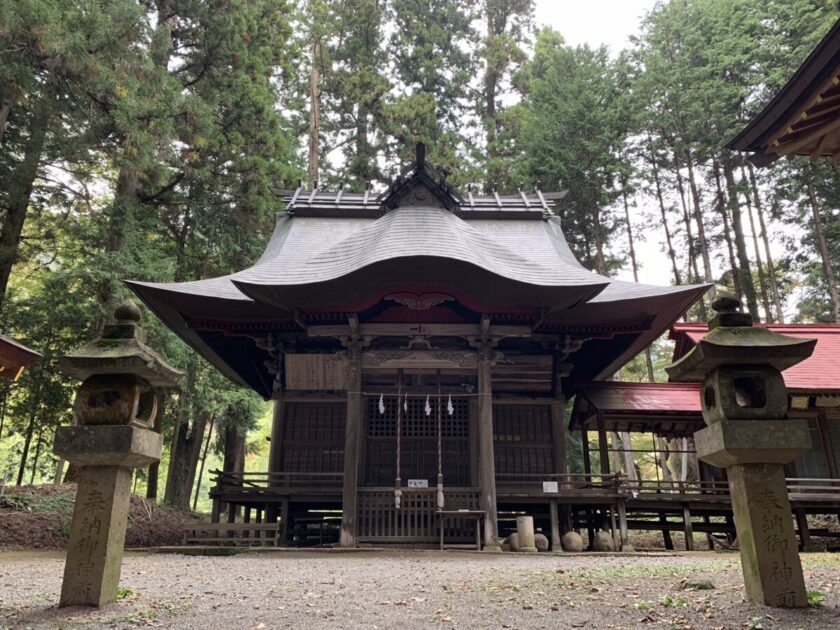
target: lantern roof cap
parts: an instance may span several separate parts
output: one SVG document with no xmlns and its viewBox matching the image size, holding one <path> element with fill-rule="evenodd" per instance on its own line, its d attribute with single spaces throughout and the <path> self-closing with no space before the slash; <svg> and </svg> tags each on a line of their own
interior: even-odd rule
<svg viewBox="0 0 840 630">
<path fill-rule="evenodd" d="M 145 332 L 139 325 L 142 314 L 138 306 L 132 300 L 126 300 L 114 310 L 114 323 L 105 325 L 101 336 L 62 357 L 58 363 L 59 370 L 69 376 L 83 380 L 93 375 L 106 374 L 132 374 L 144 379 L 153 387 L 165 388 L 177 386 L 184 374 L 170 365 L 146 344 Z"/>
<path fill-rule="evenodd" d="M 782 371 L 808 358 L 813 352 L 817 339 L 801 339 L 780 334 L 766 328 L 754 327 L 751 315 L 740 311 L 740 302 L 733 297 L 724 296 L 711 303 L 716 313 L 709 323 L 709 332 L 684 356 L 666 368 L 670 377 L 677 381 L 702 381 L 708 373 L 719 367 L 728 365 L 749 366 L 770 366 Z"/>
</svg>

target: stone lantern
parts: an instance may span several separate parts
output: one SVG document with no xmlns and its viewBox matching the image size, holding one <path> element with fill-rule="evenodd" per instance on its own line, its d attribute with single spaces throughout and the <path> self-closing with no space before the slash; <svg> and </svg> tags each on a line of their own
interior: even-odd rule
<svg viewBox="0 0 840 630">
<path fill-rule="evenodd" d="M 145 344 L 145 333 L 140 327 L 141 311 L 132 301 L 126 301 L 114 311 L 115 323 L 105 326 L 101 337 L 64 356 L 59 362 L 59 370 L 83 381 L 77 393 L 74 412 L 79 426 L 60 426 L 55 435 L 54 452 L 79 468 L 78 484 L 59 606 L 100 606 L 116 600 L 128 516 L 132 468 L 144 467 L 160 459 L 162 448 L 162 435 L 153 430 L 159 390 L 175 386 L 183 375 L 165 362 Z"/>
<path fill-rule="evenodd" d="M 787 392 L 781 372 L 809 357 L 817 341 L 787 337 L 763 328 L 753 327 L 751 316 L 739 311 L 740 303 L 732 297 L 721 297 L 711 305 L 717 313 L 709 324 L 709 332 L 689 353 L 666 369 L 675 381 L 702 381 L 701 395 L 702 414 L 707 426 L 694 435 L 698 458 L 727 471 L 747 597 L 752 602 L 779 607 L 807 607 L 807 598 L 787 491 L 784 466 L 809 450 L 811 446 L 807 421 L 787 419 Z"/>
</svg>

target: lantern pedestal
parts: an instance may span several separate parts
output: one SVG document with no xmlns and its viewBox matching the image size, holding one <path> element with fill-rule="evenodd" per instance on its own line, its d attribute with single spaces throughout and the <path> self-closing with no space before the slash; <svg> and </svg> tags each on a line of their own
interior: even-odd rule
<svg viewBox="0 0 840 630">
<path fill-rule="evenodd" d="M 81 468 L 80 473 L 59 606 L 100 606 L 115 601 L 119 582 L 127 522 L 132 475 L 130 468 L 119 466 L 96 466 Z"/>
<path fill-rule="evenodd" d="M 807 607 L 807 598 L 787 491 L 784 466 L 806 452 L 811 447 L 807 422 L 803 420 L 730 420 L 716 423 L 694 434 L 698 457 L 702 460 L 727 470 L 732 506 L 737 532 L 746 593 L 749 601 L 776 607 Z"/>
</svg>

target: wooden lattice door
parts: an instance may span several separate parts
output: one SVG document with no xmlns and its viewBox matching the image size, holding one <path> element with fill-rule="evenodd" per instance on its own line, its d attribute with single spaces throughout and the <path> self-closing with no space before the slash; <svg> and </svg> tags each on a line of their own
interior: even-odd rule
<svg viewBox="0 0 840 630">
<path fill-rule="evenodd" d="M 430 486 L 437 484 L 438 452 L 437 404 L 440 404 L 441 420 L 442 464 L 445 487 L 470 487 L 470 434 L 469 401 L 463 398 L 452 398 L 452 414 L 447 413 L 448 397 L 430 397 L 432 412 L 428 417 L 425 412 L 426 399 L 422 397 L 408 397 L 407 408 L 402 410 L 402 426 L 400 443 L 401 455 L 401 477 L 405 486 L 409 479 L 427 480 Z M 396 477 L 397 442 L 396 438 L 397 416 L 397 400 L 394 396 L 383 399 L 385 413 L 380 413 L 378 397 L 367 397 L 365 406 L 366 424 L 365 484 L 369 487 L 392 487 Z M 399 404 L 404 405 L 406 399 L 400 399 Z"/>
</svg>

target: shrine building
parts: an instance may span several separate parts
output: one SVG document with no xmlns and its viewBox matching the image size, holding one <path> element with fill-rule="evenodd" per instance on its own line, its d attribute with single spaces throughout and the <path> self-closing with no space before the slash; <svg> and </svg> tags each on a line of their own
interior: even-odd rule
<svg viewBox="0 0 840 630">
<path fill-rule="evenodd" d="M 380 194 L 297 190 L 288 196 L 264 255 L 253 267 L 227 276 L 183 283 L 128 282 L 131 288 L 173 331 L 233 381 L 275 402 L 269 471 L 228 477 L 214 489 L 215 518 L 225 505 L 232 520 L 238 505 L 257 509 L 261 519 L 306 519 L 308 514 L 341 510 L 340 544 L 372 542 L 422 543 L 436 540 L 436 512 L 468 510 L 482 513 L 483 544 L 494 547 L 499 535 L 498 514 L 538 504 L 555 514 L 568 477 L 563 411 L 578 382 L 607 379 L 665 331 L 706 291 L 706 286 L 659 287 L 606 278 L 584 268 L 572 254 L 553 204 L 560 195 L 521 192 L 513 196 L 461 194 L 426 160 L 419 144 L 415 161 Z M 453 517 L 447 525 L 452 541 L 475 539 L 474 524 Z"/>
</svg>

